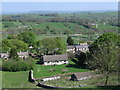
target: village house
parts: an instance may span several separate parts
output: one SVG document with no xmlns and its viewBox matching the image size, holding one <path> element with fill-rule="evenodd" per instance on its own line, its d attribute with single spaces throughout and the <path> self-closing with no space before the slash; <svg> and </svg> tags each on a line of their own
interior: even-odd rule
<svg viewBox="0 0 120 90">
<path fill-rule="evenodd" d="M 28 52 L 17 52 L 18 56 L 21 58 L 28 58 L 29 54 Z M 8 59 L 9 57 L 9 53 L 1 53 L 0 56 L 0 58 Z"/>
<path fill-rule="evenodd" d="M 77 45 L 73 45 L 67 46 L 67 52 L 71 52 L 74 53 L 78 51 L 84 52 L 89 51 L 89 47 L 88 49 L 89 45 L 88 45 L 84 43 L 85 44 Z"/>
<path fill-rule="evenodd" d="M 43 65 L 55 65 L 68 64 L 68 58 L 67 54 L 62 54 L 64 55 L 46 55 L 42 57 L 42 61 Z"/>
<path fill-rule="evenodd" d="M 92 72 L 82 72 L 78 73 L 75 73 L 71 75 L 71 79 L 69 79 L 75 81 L 84 80 L 90 78 L 92 78 L 94 76 L 90 73 Z"/>
<path fill-rule="evenodd" d="M 27 52 L 19 52 L 17 53 L 20 58 L 28 58 L 29 57 L 29 53 Z"/>
<path fill-rule="evenodd" d="M 76 45 L 75 47 L 75 51 L 78 51 L 85 52 L 89 50 L 88 45 Z"/>
<path fill-rule="evenodd" d="M 89 45 L 86 43 L 80 43 L 80 45 Z"/>
<path fill-rule="evenodd" d="M 70 45 L 68 46 L 67 47 L 67 52 L 71 52 L 75 53 L 75 46 L 74 45 Z"/>
<path fill-rule="evenodd" d="M 9 53 L 1 53 L 0 55 L 0 59 L 1 58 L 7 59 L 9 57 Z"/>
</svg>

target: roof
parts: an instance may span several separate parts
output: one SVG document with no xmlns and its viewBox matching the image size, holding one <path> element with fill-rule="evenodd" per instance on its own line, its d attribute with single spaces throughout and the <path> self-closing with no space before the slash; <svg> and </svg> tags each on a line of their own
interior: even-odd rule
<svg viewBox="0 0 120 90">
<path fill-rule="evenodd" d="M 90 72 L 81 72 L 79 73 L 73 73 L 75 74 L 72 74 L 76 76 L 76 78 L 80 78 L 87 77 L 91 76 L 93 74 Z"/>
<path fill-rule="evenodd" d="M 64 55 L 47 55 L 43 56 L 43 60 L 46 61 L 57 61 L 64 60 L 68 60 L 68 58 L 67 54 L 62 54 Z"/>
<path fill-rule="evenodd" d="M 29 56 L 29 53 L 27 52 L 21 52 L 16 54 L 20 55 L 18 56 Z"/>
<path fill-rule="evenodd" d="M 79 48 L 88 48 L 88 45 L 77 45 L 74 47 Z"/>
<path fill-rule="evenodd" d="M 68 48 L 66 49 L 72 49 L 76 47 L 74 45 L 70 45 L 66 47 Z"/>
<path fill-rule="evenodd" d="M 90 46 L 88 45 L 70 45 L 66 47 L 68 48 L 67 49 L 80 48 L 88 48 Z"/>
<path fill-rule="evenodd" d="M 80 43 L 80 45 L 89 45 L 86 43 Z"/>
<path fill-rule="evenodd" d="M 7 53 L 0 53 L 0 57 L 2 58 L 3 57 L 9 57 L 9 54 Z"/>
</svg>

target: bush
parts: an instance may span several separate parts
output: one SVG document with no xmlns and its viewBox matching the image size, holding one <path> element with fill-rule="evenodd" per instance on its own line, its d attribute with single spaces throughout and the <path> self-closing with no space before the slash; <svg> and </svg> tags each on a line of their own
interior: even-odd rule
<svg viewBox="0 0 120 90">
<path fill-rule="evenodd" d="M 10 60 L 6 61 L 3 61 L 2 68 L 3 71 L 11 71 L 9 72 L 23 71 L 32 70 L 34 65 L 33 62 L 33 60 L 25 60 L 27 61 L 23 60 L 16 61 L 14 60 Z"/>
</svg>

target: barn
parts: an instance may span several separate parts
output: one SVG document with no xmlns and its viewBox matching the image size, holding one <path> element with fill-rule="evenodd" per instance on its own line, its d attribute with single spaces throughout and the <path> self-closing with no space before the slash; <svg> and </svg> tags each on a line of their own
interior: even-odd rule
<svg viewBox="0 0 120 90">
<path fill-rule="evenodd" d="M 87 79 L 92 77 L 92 76 L 91 72 L 81 72 L 79 73 L 75 73 L 71 75 L 71 79 L 70 80 L 76 81 L 83 80 Z"/>
</svg>

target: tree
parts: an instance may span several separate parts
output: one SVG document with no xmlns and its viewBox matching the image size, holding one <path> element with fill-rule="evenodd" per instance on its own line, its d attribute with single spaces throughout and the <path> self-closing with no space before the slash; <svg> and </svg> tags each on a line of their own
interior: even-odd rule
<svg viewBox="0 0 120 90">
<path fill-rule="evenodd" d="M 17 37 L 17 36 L 9 34 L 8 36 L 7 34 L 7 39 L 16 39 Z"/>
<path fill-rule="evenodd" d="M 2 64 L 2 70 L 5 71 L 15 72 L 18 71 L 25 71 L 32 70 L 34 66 L 33 59 L 29 57 L 27 60 L 23 60 L 20 58 L 18 58 L 17 62 L 15 59 L 11 58 L 6 61 L 3 61 Z"/>
<path fill-rule="evenodd" d="M 17 59 L 18 57 L 17 51 L 16 48 L 12 48 L 10 52 L 10 56 L 9 57 L 13 59 Z"/>
<path fill-rule="evenodd" d="M 24 31 L 26 32 L 23 32 L 19 34 L 18 35 L 19 40 L 21 40 L 30 45 L 35 41 L 36 35 L 32 32 L 28 31 Z"/>
<path fill-rule="evenodd" d="M 69 34 L 70 33 L 69 30 L 65 30 L 63 34 Z"/>
<path fill-rule="evenodd" d="M 3 39 L 2 42 L 2 52 L 9 52 L 10 50 L 10 49 L 15 47 L 19 53 L 20 50 L 21 51 L 27 51 L 28 49 L 28 44 L 23 42 L 24 41 L 22 41 L 15 39 Z"/>
<path fill-rule="evenodd" d="M 89 49 L 90 51 L 89 55 L 90 55 L 88 62 L 88 66 L 89 64 L 90 68 L 97 69 L 99 72 L 104 74 L 105 76 L 105 85 L 107 85 L 108 81 L 109 75 L 114 72 L 117 73 L 118 71 L 118 61 L 119 57 L 120 41 L 120 35 L 119 35 L 115 33 L 106 33 L 102 35 L 91 45 L 90 45 Z"/>
<path fill-rule="evenodd" d="M 41 41 L 42 43 L 43 49 L 45 50 L 43 50 L 45 54 L 62 54 L 66 52 L 66 44 L 63 42 L 61 38 L 57 37 L 53 38 L 45 38 Z"/>
<path fill-rule="evenodd" d="M 67 44 L 70 45 L 74 45 L 74 41 L 73 40 L 69 35 L 67 39 Z"/>
<path fill-rule="evenodd" d="M 85 68 L 86 55 L 86 53 L 82 52 L 77 52 L 79 53 L 74 56 L 78 59 L 77 60 L 76 62 L 78 63 L 76 63 L 79 67 L 84 68 Z"/>
<path fill-rule="evenodd" d="M 50 26 L 48 25 L 47 24 L 46 28 L 49 32 L 50 29 Z"/>
<path fill-rule="evenodd" d="M 67 43 L 63 42 L 62 38 L 58 37 L 52 39 L 56 40 L 55 41 L 56 45 L 54 53 L 57 54 L 62 54 L 66 53 L 66 44 Z"/>
</svg>

